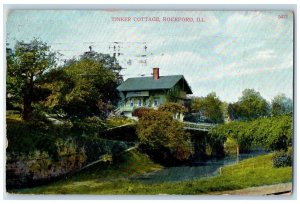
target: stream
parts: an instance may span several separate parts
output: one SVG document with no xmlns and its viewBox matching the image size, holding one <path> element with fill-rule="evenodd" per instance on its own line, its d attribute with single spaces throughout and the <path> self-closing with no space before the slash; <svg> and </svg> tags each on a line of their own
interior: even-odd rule
<svg viewBox="0 0 300 204">
<path fill-rule="evenodd" d="M 261 152 L 254 152 L 246 154 L 240 154 L 238 158 L 237 156 L 226 157 L 222 159 L 214 159 L 208 160 L 204 162 L 194 162 L 188 165 L 179 166 L 173 167 L 167 167 L 163 169 L 158 171 L 133 178 L 132 180 L 136 181 L 152 183 L 171 182 L 191 180 L 215 176 L 219 174 L 219 168 L 229 165 L 237 163 L 242 160 L 254 157 L 260 155 L 265 154 L 266 152 L 259 151 Z"/>
</svg>

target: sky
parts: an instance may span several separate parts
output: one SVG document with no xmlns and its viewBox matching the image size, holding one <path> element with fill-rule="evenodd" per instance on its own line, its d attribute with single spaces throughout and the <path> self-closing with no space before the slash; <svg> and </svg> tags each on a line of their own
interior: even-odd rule
<svg viewBox="0 0 300 204">
<path fill-rule="evenodd" d="M 6 28 L 6 40 L 9 47 L 13 47 L 17 41 L 30 42 L 35 36 L 50 45 L 52 49 L 61 53 L 60 60 L 63 61 L 80 55 L 89 50 L 90 45 L 95 52 L 111 54 L 116 53 L 119 63 L 125 68 L 121 72 L 125 79 L 131 77 L 150 76 L 154 67 L 160 67 L 160 75 L 183 75 L 191 87 L 194 96 L 204 96 L 214 91 L 221 100 L 229 102 L 235 102 L 241 97 L 243 89 L 250 88 L 260 92 L 263 97 L 270 101 L 278 94 L 283 93 L 292 99 L 293 95 L 293 13 L 286 11 L 155 11 L 77 10 L 26 10 L 10 11 L 7 17 Z M 164 18 L 171 19 L 172 17 L 193 19 L 193 22 L 179 21 L 163 21 Z M 113 21 L 114 18 L 126 18 L 130 17 L 130 21 Z M 149 18 L 159 18 L 160 21 L 149 21 Z M 138 21 L 142 16 L 147 21 Z"/>
</svg>

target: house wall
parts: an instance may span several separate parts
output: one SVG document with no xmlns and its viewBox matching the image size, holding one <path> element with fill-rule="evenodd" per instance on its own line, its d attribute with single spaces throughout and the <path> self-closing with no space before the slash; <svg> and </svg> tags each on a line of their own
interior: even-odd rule
<svg viewBox="0 0 300 204">
<path fill-rule="evenodd" d="M 184 101 L 179 98 L 186 98 L 186 93 L 182 88 L 178 82 L 172 89 L 168 90 L 152 90 L 154 91 L 149 90 L 149 96 L 143 96 L 127 97 L 129 92 L 121 93 L 122 102 L 119 104 L 119 108 L 121 112 L 123 112 L 124 116 L 128 117 L 132 117 L 132 112 L 137 108 L 141 107 L 158 108 L 159 106 L 168 102 L 178 102 L 184 105 Z M 173 117 L 175 118 L 182 121 L 183 119 L 183 114 L 181 114 Z"/>
<path fill-rule="evenodd" d="M 132 102 L 134 107 L 154 107 L 158 106 L 167 102 L 167 98 L 164 92 L 165 91 L 150 91 L 149 94 L 149 96 L 140 96 L 130 97 L 123 100 L 123 105 L 127 107 L 132 107 Z"/>
</svg>

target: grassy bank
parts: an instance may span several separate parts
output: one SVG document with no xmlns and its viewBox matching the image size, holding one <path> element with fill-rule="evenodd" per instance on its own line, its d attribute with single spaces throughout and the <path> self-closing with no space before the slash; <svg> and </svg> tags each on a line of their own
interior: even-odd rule
<svg viewBox="0 0 300 204">
<path fill-rule="evenodd" d="M 272 154 L 257 157 L 245 160 L 235 165 L 224 167 L 219 176 L 211 178 L 200 179 L 192 181 L 152 184 L 130 181 L 128 178 L 151 171 L 160 169 L 162 167 L 150 161 L 148 157 L 136 151 L 128 152 L 127 153 L 120 158 L 117 165 L 99 165 L 61 181 L 45 186 L 15 191 L 15 193 L 53 194 L 205 194 L 220 191 L 239 189 L 248 187 L 288 182 L 292 181 L 292 167 L 276 168 L 272 168 Z"/>
</svg>

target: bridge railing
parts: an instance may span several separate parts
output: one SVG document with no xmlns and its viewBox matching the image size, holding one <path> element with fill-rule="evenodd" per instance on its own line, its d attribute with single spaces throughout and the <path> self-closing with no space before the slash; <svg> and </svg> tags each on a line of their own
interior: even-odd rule
<svg viewBox="0 0 300 204">
<path fill-rule="evenodd" d="M 207 131 L 212 128 L 216 126 L 216 124 L 208 123 L 198 123 L 188 122 L 184 122 L 184 127 L 185 129 L 189 129 L 202 130 Z"/>
</svg>

